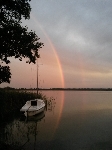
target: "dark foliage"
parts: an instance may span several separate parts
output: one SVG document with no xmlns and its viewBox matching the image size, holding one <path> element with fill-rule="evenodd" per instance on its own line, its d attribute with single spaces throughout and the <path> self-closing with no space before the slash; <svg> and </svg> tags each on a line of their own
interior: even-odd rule
<svg viewBox="0 0 112 150">
<path fill-rule="evenodd" d="M 12 57 L 18 58 L 21 62 L 22 60 L 22 58 L 28 58 L 28 63 L 35 63 L 37 57 L 38 58 L 39 57 L 38 50 L 43 47 L 43 43 L 39 42 L 39 39 L 37 35 L 32 31 L 28 32 L 27 30 L 28 30 L 27 26 L 23 27 L 21 25 L 21 20 L 23 16 L 25 19 L 29 19 L 30 18 L 30 14 L 31 8 L 29 2 L 31 0 L 0 0 L 0 57 L 1 63 L 9 65 L 10 61 L 8 58 L 14 56 Z M 9 66 L 0 65 L 0 83 L 5 82 L 11 83 L 10 82 L 11 74 Z"/>
<path fill-rule="evenodd" d="M 0 84 L 3 82 L 9 82 L 7 83 L 11 82 L 9 80 L 10 77 L 11 79 L 11 75 L 9 66 L 1 66 L 0 64 Z"/>
</svg>

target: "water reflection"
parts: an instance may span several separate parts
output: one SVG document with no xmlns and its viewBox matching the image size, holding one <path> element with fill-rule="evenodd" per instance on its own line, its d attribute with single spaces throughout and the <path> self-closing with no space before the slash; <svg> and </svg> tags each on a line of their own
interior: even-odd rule
<svg viewBox="0 0 112 150">
<path fill-rule="evenodd" d="M 60 111 L 59 102 L 60 104 L 61 100 L 56 100 L 56 98 L 52 97 L 50 97 L 47 102 L 46 108 L 44 112 L 35 116 L 28 117 L 22 116 L 18 116 L 20 117 L 16 118 L 8 123 L 8 122 L 1 128 L 0 140 L 0 149 L 6 149 L 7 146 L 10 149 L 33 150 L 37 148 L 38 150 L 40 146 L 41 148 L 41 142 L 48 140 L 51 141 L 54 135 L 57 123 L 59 116 Z"/>
<path fill-rule="evenodd" d="M 54 111 L 56 103 L 55 104 L 55 99 L 49 99 L 47 102 L 46 110 L 43 112 L 39 114 L 34 116 L 26 117 L 23 115 L 11 122 L 4 126 L 4 127 L 2 126 L 0 134 L 0 149 L 3 149 L 7 147 L 11 149 L 30 149 L 32 150 L 36 148 L 36 143 L 38 139 L 38 135 L 40 134 L 41 128 L 42 127 L 41 124 L 43 124 L 44 126 L 45 120 L 45 116 L 47 111 L 52 112 Z"/>
<path fill-rule="evenodd" d="M 36 142 L 36 138 L 38 135 L 39 129 L 39 125 L 42 120 L 45 116 L 44 112 L 40 113 L 42 114 L 39 114 L 34 117 L 28 117 L 27 119 L 25 118 L 20 118 L 20 120 L 15 120 L 7 125 L 6 126 L 4 131 L 5 139 L 4 137 L 5 144 L 13 146 L 14 148 L 18 148 L 20 149 L 24 148 L 24 146 L 28 143 L 32 143 L 32 144 Z"/>
<path fill-rule="evenodd" d="M 14 120 L 1 128 L 0 129 L 0 133 L 1 141 L 8 145 L 12 146 L 14 148 L 24 150 L 57 150 L 59 149 L 64 150 L 73 149 L 80 150 L 105 149 L 112 149 L 112 127 L 111 129 L 112 123 L 112 92 L 85 92 L 67 91 L 63 93 L 63 91 L 45 91 L 45 95 L 49 97 L 51 96 L 50 100 L 48 101 L 46 110 L 45 110 L 43 115 L 39 118 L 27 118 L 29 119 L 22 118 L 20 121 L 20 118 Z"/>
<path fill-rule="evenodd" d="M 54 98 L 52 97 L 48 100 L 47 101 L 46 110 L 49 111 L 54 111 L 54 110 L 56 103 Z"/>
</svg>

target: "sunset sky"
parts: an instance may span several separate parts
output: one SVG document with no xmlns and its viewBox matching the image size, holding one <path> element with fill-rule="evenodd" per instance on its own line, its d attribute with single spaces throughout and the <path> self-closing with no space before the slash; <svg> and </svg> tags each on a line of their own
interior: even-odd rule
<svg viewBox="0 0 112 150">
<path fill-rule="evenodd" d="M 112 87 L 112 0 L 32 0 L 30 3 L 32 8 L 30 20 L 23 20 L 22 23 L 23 26 L 27 25 L 29 30 L 34 30 L 40 39 L 40 42 L 44 42 L 44 48 L 40 49 L 39 53 L 41 57 L 38 61 L 39 83 L 39 87 L 42 88 L 63 87 L 67 88 L 69 87 L 74 88 L 82 88 L 95 87 L 97 88 L 102 87 L 107 88 Z M 1 84 L 0 86 L 3 87 L 8 86 L 18 88 L 35 88 L 36 84 L 37 66 L 33 64 L 26 64 L 26 59 L 21 62 L 17 59 L 11 58 L 11 63 L 10 65 L 12 74 L 11 83 L 9 84 Z"/>
</svg>

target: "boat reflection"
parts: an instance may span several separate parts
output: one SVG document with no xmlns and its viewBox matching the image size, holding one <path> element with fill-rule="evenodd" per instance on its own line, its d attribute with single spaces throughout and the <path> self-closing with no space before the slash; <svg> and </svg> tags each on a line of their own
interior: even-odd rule
<svg viewBox="0 0 112 150">
<path fill-rule="evenodd" d="M 42 112 L 39 114 L 32 116 L 25 117 L 25 115 L 22 115 L 18 117 L 20 118 L 16 118 L 8 123 L 3 127 L 2 133 L 0 136 L 0 145 L 1 143 L 0 149 L 4 149 L 4 145 L 8 147 L 11 147 L 11 149 L 25 149 L 30 150 L 30 149 L 34 150 L 37 145 L 39 145 L 39 141 L 43 140 L 47 136 L 48 132 L 49 134 L 49 136 L 48 138 L 52 137 L 52 135 L 50 137 L 50 134 L 51 133 L 52 134 L 54 128 L 51 128 L 51 123 L 50 119 L 55 108 L 56 104 L 55 99 L 51 98 L 47 101 L 46 105 L 46 109 Z M 49 130 L 52 131 L 49 133 L 49 131 Z M 55 120 L 55 116 L 53 119 Z"/>
<path fill-rule="evenodd" d="M 45 116 L 45 113 L 43 112 L 39 114 L 34 116 L 28 117 L 21 116 L 19 120 L 17 119 L 16 119 L 12 122 L 5 126 L 7 127 L 4 128 L 4 132 L 2 139 L 1 143 L 2 142 L 3 143 L 1 147 L 1 148 L 5 148 L 2 146 L 6 145 L 4 146 L 11 146 L 11 148 L 16 149 L 14 148 L 20 149 L 24 149 L 22 148 L 28 149 L 25 147 L 29 147 L 29 145 L 33 146 L 31 148 L 32 150 L 35 149 L 35 144 L 38 137 L 39 127 L 41 123 Z"/>
</svg>

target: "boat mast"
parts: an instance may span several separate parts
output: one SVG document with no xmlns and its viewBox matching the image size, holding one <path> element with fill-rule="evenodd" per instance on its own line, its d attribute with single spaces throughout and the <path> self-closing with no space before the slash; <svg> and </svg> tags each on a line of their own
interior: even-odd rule
<svg viewBox="0 0 112 150">
<path fill-rule="evenodd" d="M 38 66 L 39 68 L 38 62 L 38 58 L 40 58 L 40 53 L 37 57 L 37 98 L 38 96 L 38 89 L 39 91 L 38 82 Z M 41 65 L 43 65 L 42 63 Z"/>
<path fill-rule="evenodd" d="M 38 60 L 39 56 L 38 55 L 37 62 L 37 97 L 38 95 Z"/>
</svg>

